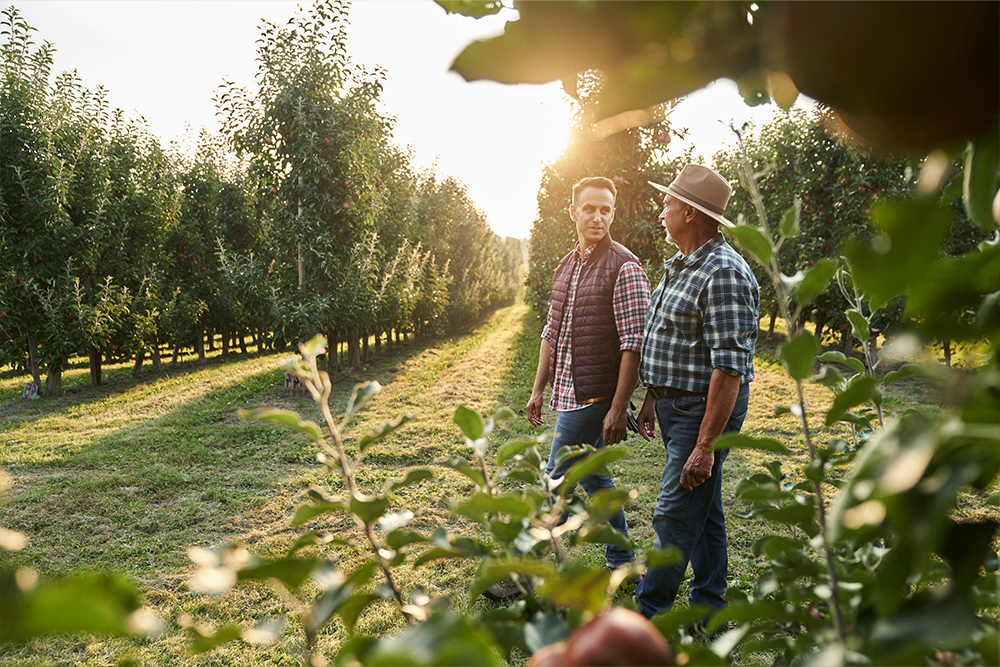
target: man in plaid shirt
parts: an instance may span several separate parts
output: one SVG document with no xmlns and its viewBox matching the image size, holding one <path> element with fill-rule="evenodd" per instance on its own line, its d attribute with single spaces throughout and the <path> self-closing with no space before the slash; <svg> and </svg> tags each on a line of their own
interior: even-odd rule
<svg viewBox="0 0 1000 667">
<path fill-rule="evenodd" d="M 536 426 L 542 426 L 543 391 L 551 379 L 553 389 L 549 407 L 559 413 L 546 472 L 558 479 L 572 463 L 572 459 L 556 468 L 560 450 L 586 443 L 598 448 L 625 440 L 628 402 L 638 383 L 638 369 L 642 330 L 649 299 L 649 283 L 637 257 L 611 238 L 609 230 L 614 218 L 616 189 L 611 179 L 591 176 L 575 184 L 569 213 L 577 228 L 578 240 L 573 250 L 564 257 L 555 271 L 551 306 L 540 344 L 539 362 L 531 398 L 526 406 L 527 421 Z M 632 551 L 609 544 L 606 549 L 607 566 L 614 569 L 635 559 Z M 608 476 L 591 475 L 580 482 L 589 495 L 616 486 Z M 609 520 L 612 526 L 628 535 L 624 512 L 620 510 Z M 561 489 L 561 493 L 570 493 L 573 489 Z"/>
<path fill-rule="evenodd" d="M 652 294 L 643 337 L 639 377 L 648 390 L 638 418 L 640 434 L 651 439 L 658 421 L 667 455 L 652 521 L 657 547 L 677 547 L 684 559 L 679 565 L 650 569 L 635 591 L 640 611 L 648 618 L 672 607 L 689 561 L 694 574 L 689 589 L 691 603 L 723 608 L 728 568 L 728 556 L 721 493 L 722 466 L 729 450 L 711 451 L 712 442 L 724 432 L 739 431 L 746 416 L 759 318 L 758 284 L 746 261 L 727 243 L 718 225 L 734 226 L 722 216 L 732 188 L 720 175 L 705 166 L 688 164 L 668 187 L 649 183 L 665 194 L 661 219 L 668 240 L 680 250 L 665 263 L 665 274 Z"/>
</svg>

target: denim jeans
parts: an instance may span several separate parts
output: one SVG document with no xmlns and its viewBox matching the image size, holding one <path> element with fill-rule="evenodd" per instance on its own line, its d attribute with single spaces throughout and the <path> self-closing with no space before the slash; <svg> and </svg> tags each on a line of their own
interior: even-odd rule
<svg viewBox="0 0 1000 667">
<path fill-rule="evenodd" d="M 579 410 L 559 412 L 546 471 L 550 476 L 555 469 L 560 449 L 567 446 L 577 446 L 584 443 L 592 445 L 596 448 L 603 448 L 603 421 L 610 408 L 610 402 L 600 402 L 591 404 Z M 599 475 L 590 475 L 581 480 L 581 485 L 590 497 L 604 489 L 615 489 L 616 485 L 610 477 Z M 634 554 L 620 547 L 606 545 L 606 562 L 612 568 L 634 560 Z M 611 526 L 627 535 L 628 529 L 623 509 L 619 509 L 609 522 Z M 560 476 L 580 458 L 578 456 L 563 462 L 556 476 Z M 574 489 L 559 489 L 563 495 L 570 495 Z"/>
<path fill-rule="evenodd" d="M 721 494 L 723 465 L 729 450 L 717 450 L 710 479 L 689 491 L 680 486 L 680 477 L 684 465 L 695 446 L 706 407 L 706 395 L 694 395 L 656 400 L 655 409 L 666 452 L 666 460 L 652 521 L 656 547 L 675 547 L 682 553 L 682 563 L 649 570 L 636 590 L 639 611 L 647 617 L 671 609 L 690 561 L 694 576 L 689 587 L 689 596 L 691 604 L 705 604 L 718 609 L 727 604 L 723 598 L 728 574 L 728 558 L 725 523 Z M 748 407 L 749 384 L 742 384 L 734 408 L 723 432 L 739 432 L 746 415 Z"/>
</svg>

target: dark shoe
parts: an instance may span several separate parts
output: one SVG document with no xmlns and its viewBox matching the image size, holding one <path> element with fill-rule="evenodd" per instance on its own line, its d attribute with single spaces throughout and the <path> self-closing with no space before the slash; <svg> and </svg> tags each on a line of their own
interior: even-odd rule
<svg viewBox="0 0 1000 667">
<path fill-rule="evenodd" d="M 623 583 L 635 586 L 642 580 L 643 576 L 641 573 L 632 573 L 623 580 Z M 610 572 L 618 569 L 610 564 L 606 564 L 606 569 Z"/>
<path fill-rule="evenodd" d="M 521 590 L 517 585 L 515 581 L 511 579 L 505 579 L 489 587 L 483 592 L 483 596 L 491 600 L 499 602 L 516 599 L 520 598 L 523 594 Z"/>
<path fill-rule="evenodd" d="M 703 637 L 709 641 L 714 641 L 733 628 L 731 624 L 727 622 L 722 624 L 717 628 L 710 632 L 707 630 L 708 622 L 704 620 L 694 623 L 689 629 L 689 635 Z"/>
</svg>

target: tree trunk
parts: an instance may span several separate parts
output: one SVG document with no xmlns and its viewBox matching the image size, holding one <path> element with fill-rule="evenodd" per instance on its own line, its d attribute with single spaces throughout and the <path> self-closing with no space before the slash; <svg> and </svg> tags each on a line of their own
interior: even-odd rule
<svg viewBox="0 0 1000 667">
<path fill-rule="evenodd" d="M 770 314 L 768 332 L 768 336 L 772 336 L 774 334 L 774 330 L 776 321 L 777 313 L 776 311 L 772 311 Z"/>
<path fill-rule="evenodd" d="M 29 329 L 28 338 L 29 366 L 33 383 L 40 387 L 41 387 L 41 383 L 40 372 L 37 359 L 37 344 Z"/>
<path fill-rule="evenodd" d="M 204 326 L 200 323 L 196 324 L 195 345 L 195 350 L 200 362 L 205 362 L 205 347 L 204 343 L 205 335 L 205 331 Z"/>
<path fill-rule="evenodd" d="M 826 312 L 817 313 L 815 330 L 815 334 L 817 341 L 822 342 L 822 332 L 825 327 L 826 319 Z"/>
<path fill-rule="evenodd" d="M 363 362 L 367 363 L 369 360 L 369 337 L 367 334 L 362 337 L 362 348 L 361 357 Z"/>
<path fill-rule="evenodd" d="M 102 368 L 101 355 L 99 351 L 95 347 L 91 346 L 89 354 L 91 386 L 98 387 L 101 383 Z"/>
<path fill-rule="evenodd" d="M 175 343 L 173 348 L 172 359 L 172 364 L 177 365 L 179 358 L 180 342 L 179 338 Z"/>
<path fill-rule="evenodd" d="M 50 367 L 47 375 L 45 387 L 47 397 L 57 397 L 61 395 L 61 383 L 62 379 L 61 374 L 61 370 L 54 367 Z"/>
<path fill-rule="evenodd" d="M 139 377 L 145 356 L 145 350 L 141 347 L 137 351 L 135 355 L 135 362 L 131 374 L 132 377 L 135 378 Z"/>
<path fill-rule="evenodd" d="M 246 338 L 247 332 L 241 328 L 238 335 L 238 344 L 243 355 L 247 354 Z"/>
<path fill-rule="evenodd" d="M 229 350 L 230 332 L 226 330 L 223 330 L 221 341 L 221 345 L 222 349 L 221 351 L 223 360 L 227 358 L 229 354 Z"/>
<path fill-rule="evenodd" d="M 206 331 L 207 351 L 215 351 L 214 342 L 216 330 L 213 326 Z"/>
<path fill-rule="evenodd" d="M 951 347 L 950 340 L 942 340 L 942 346 L 945 364 L 949 367 L 951 367 L 952 351 Z"/>
<path fill-rule="evenodd" d="M 160 352 L 160 347 L 158 339 L 154 339 L 151 354 L 154 373 L 160 373 L 162 370 L 162 362 Z"/>
<path fill-rule="evenodd" d="M 330 326 L 330 336 L 328 341 L 327 362 L 327 372 L 331 374 L 339 370 L 339 356 L 338 352 L 339 346 L 339 337 L 336 328 Z"/>
<path fill-rule="evenodd" d="M 844 355 L 848 357 L 852 356 L 853 348 L 853 338 L 851 332 L 848 330 L 842 330 L 841 337 L 842 351 Z"/>
</svg>

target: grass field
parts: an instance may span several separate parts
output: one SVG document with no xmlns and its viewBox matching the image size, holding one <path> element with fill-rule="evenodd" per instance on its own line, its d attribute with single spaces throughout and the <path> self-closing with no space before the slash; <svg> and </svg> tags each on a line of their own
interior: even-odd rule
<svg viewBox="0 0 1000 667">
<path fill-rule="evenodd" d="M 237 408 L 284 407 L 318 420 L 318 411 L 306 397 L 286 391 L 277 364 L 291 353 L 253 352 L 221 362 L 216 355 L 200 366 L 190 357 L 156 375 L 132 379 L 128 365 L 106 367 L 102 386 L 90 388 L 85 359 L 65 374 L 63 397 L 25 401 L 19 395 L 27 378 L 8 372 L 0 375 L 0 464 L 13 478 L 13 487 L 0 504 L 0 525 L 28 534 L 31 543 L 23 552 L 0 554 L 0 567 L 32 566 L 44 578 L 79 570 L 117 569 L 135 581 L 147 603 L 166 624 L 165 634 L 153 639 L 50 638 L 23 646 L 0 645 L 1 664 L 115 665 L 129 658 L 146 665 L 230 665 L 301 664 L 301 634 L 293 621 L 275 645 L 230 644 L 202 657 L 185 654 L 187 640 L 176 620 L 184 613 L 207 624 L 252 623 L 289 611 L 296 605 L 265 586 L 243 587 L 219 598 L 190 593 L 185 583 L 194 568 L 187 555 L 189 548 L 235 542 L 267 556 L 282 552 L 298 535 L 289 520 L 311 484 L 339 488 L 340 480 L 327 478 L 307 440 L 274 425 L 240 422 Z M 416 465 L 434 468 L 437 478 L 398 492 L 395 508 L 418 512 L 412 527 L 427 532 L 441 526 L 453 531 L 471 530 L 449 513 L 450 503 L 472 489 L 464 478 L 433 463 L 443 455 L 466 455 L 460 432 L 451 419 L 460 404 L 486 415 L 507 404 L 523 416 L 537 362 L 538 317 L 521 304 L 501 309 L 459 336 L 388 347 L 362 372 L 337 376 L 332 407 L 341 409 L 354 382 L 375 379 L 385 387 L 349 428 L 346 443 L 402 414 L 413 413 L 417 418 L 370 450 L 357 472 L 361 489 L 379 489 L 385 481 Z M 759 347 L 745 434 L 773 436 L 791 448 L 800 461 L 806 457 L 798 424 L 791 415 L 775 416 L 773 406 L 793 402 L 793 386 L 773 357 L 775 341 L 763 340 Z M 651 544 L 650 512 L 662 467 L 662 443 L 631 436 L 627 443 L 633 454 L 612 468 L 619 485 L 639 490 L 637 500 L 625 509 L 633 538 L 643 545 Z M 758 469 L 764 459 L 734 451 L 727 460 L 724 490 L 730 531 L 730 585 L 751 591 L 760 567 L 750 555 L 750 545 L 762 535 L 763 525 L 736 519 L 735 484 Z M 436 561 L 418 569 L 400 568 L 403 587 L 423 586 L 431 595 L 448 595 L 458 610 L 491 603 L 467 595 L 474 562 Z M 935 402 L 929 385 L 914 377 L 898 384 L 887 404 L 890 411 Z M 817 440 L 846 436 L 845 428 L 822 429 L 818 417 L 833 399 L 826 388 L 808 384 L 805 398 L 814 414 Z M 399 627 L 402 620 L 386 605 L 375 605 L 361 618 L 360 631 L 381 636 Z M 331 657 L 344 637 L 338 624 L 327 625 L 320 644 Z M 523 418 L 509 422 L 498 443 L 514 435 L 539 434 Z M 325 530 L 349 534 L 355 525 L 347 517 L 327 520 Z M 346 569 L 360 556 L 346 548 L 334 555 Z M 579 556 L 603 563 L 603 550 L 593 547 Z M 964 512 L 986 511 L 973 497 Z"/>
</svg>

